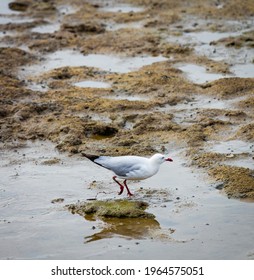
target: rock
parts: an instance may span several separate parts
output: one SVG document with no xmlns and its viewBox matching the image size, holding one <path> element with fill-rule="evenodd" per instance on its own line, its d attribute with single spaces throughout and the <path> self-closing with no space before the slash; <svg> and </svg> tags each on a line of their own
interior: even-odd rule
<svg viewBox="0 0 254 280">
<path fill-rule="evenodd" d="M 9 7 L 11 10 L 23 12 L 27 10 L 29 6 L 29 3 L 25 2 L 11 2 L 10 4 L 9 2 Z"/>
<path fill-rule="evenodd" d="M 60 159 L 58 158 L 54 158 L 46 160 L 41 163 L 43 165 L 52 165 L 60 163 Z"/>
<path fill-rule="evenodd" d="M 55 199 L 54 199 L 50 202 L 54 204 L 57 203 L 61 203 L 65 200 L 62 198 L 57 198 Z"/>
<path fill-rule="evenodd" d="M 97 23 L 87 22 L 85 23 L 78 24 L 76 25 L 68 24 L 64 24 L 63 26 L 63 30 L 70 31 L 68 32 L 75 33 L 104 33 L 105 31 L 105 27 L 102 25 Z"/>
<path fill-rule="evenodd" d="M 148 203 L 141 201 L 117 200 L 108 200 L 106 201 L 102 201 L 84 202 L 75 204 L 67 205 L 68 210 L 74 214 L 78 214 L 82 216 L 91 215 L 95 215 L 101 217 L 113 218 L 111 217 L 119 218 L 145 218 L 154 219 L 155 215 L 145 212 L 145 210 L 148 206 Z"/>
</svg>

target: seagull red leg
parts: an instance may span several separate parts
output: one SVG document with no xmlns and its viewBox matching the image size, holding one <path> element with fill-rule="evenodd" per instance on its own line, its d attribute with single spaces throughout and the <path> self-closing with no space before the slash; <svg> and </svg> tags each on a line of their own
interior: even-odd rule
<svg viewBox="0 0 254 280">
<path fill-rule="evenodd" d="M 126 179 L 125 178 L 124 182 L 123 182 L 127 190 L 127 192 L 129 196 L 133 196 L 133 195 L 130 191 L 128 187 L 126 181 L 128 180 Z"/>
<path fill-rule="evenodd" d="M 120 192 L 117 194 L 120 195 L 123 193 L 124 187 L 121 183 L 116 180 L 117 176 L 113 176 L 113 180 L 120 186 Z"/>
</svg>

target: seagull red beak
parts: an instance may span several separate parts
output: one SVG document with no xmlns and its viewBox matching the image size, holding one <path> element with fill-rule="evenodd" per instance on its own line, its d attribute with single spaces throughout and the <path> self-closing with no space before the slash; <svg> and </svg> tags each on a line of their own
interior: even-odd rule
<svg viewBox="0 0 254 280">
<path fill-rule="evenodd" d="M 169 158 L 167 158 L 166 161 L 174 162 L 173 161 L 173 159 Z"/>
</svg>

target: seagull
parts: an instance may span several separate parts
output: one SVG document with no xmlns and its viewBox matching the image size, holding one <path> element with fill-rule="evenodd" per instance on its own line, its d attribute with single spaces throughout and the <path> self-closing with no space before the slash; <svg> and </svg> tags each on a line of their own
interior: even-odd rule
<svg viewBox="0 0 254 280">
<path fill-rule="evenodd" d="M 114 157 L 108 156 L 100 156 L 85 154 L 83 154 L 86 158 L 103 167 L 110 170 L 115 174 L 112 179 L 120 186 L 120 192 L 117 194 L 121 195 L 123 192 L 125 186 L 128 196 L 132 196 L 133 195 L 130 191 L 127 185 L 127 180 L 141 180 L 146 179 L 154 175 L 159 171 L 160 165 L 166 161 L 172 162 L 172 159 L 161 154 L 158 153 L 148 158 L 137 156 L 118 156 Z M 123 184 L 118 181 L 117 178 L 124 179 Z"/>
</svg>

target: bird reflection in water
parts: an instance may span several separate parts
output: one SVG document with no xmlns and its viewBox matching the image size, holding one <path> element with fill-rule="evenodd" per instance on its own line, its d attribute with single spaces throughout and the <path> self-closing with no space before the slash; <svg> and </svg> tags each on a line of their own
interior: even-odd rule
<svg viewBox="0 0 254 280">
<path fill-rule="evenodd" d="M 101 219 L 104 223 L 103 229 L 90 236 L 85 237 L 85 243 L 87 243 L 107 238 L 117 237 L 115 236 L 123 237 L 129 239 L 137 239 L 152 238 L 156 231 L 160 230 L 160 226 L 159 222 L 154 219 L 144 218 L 109 218 L 101 217 Z M 86 215 L 85 218 L 87 220 L 94 221 L 94 217 L 91 215 Z"/>
</svg>

